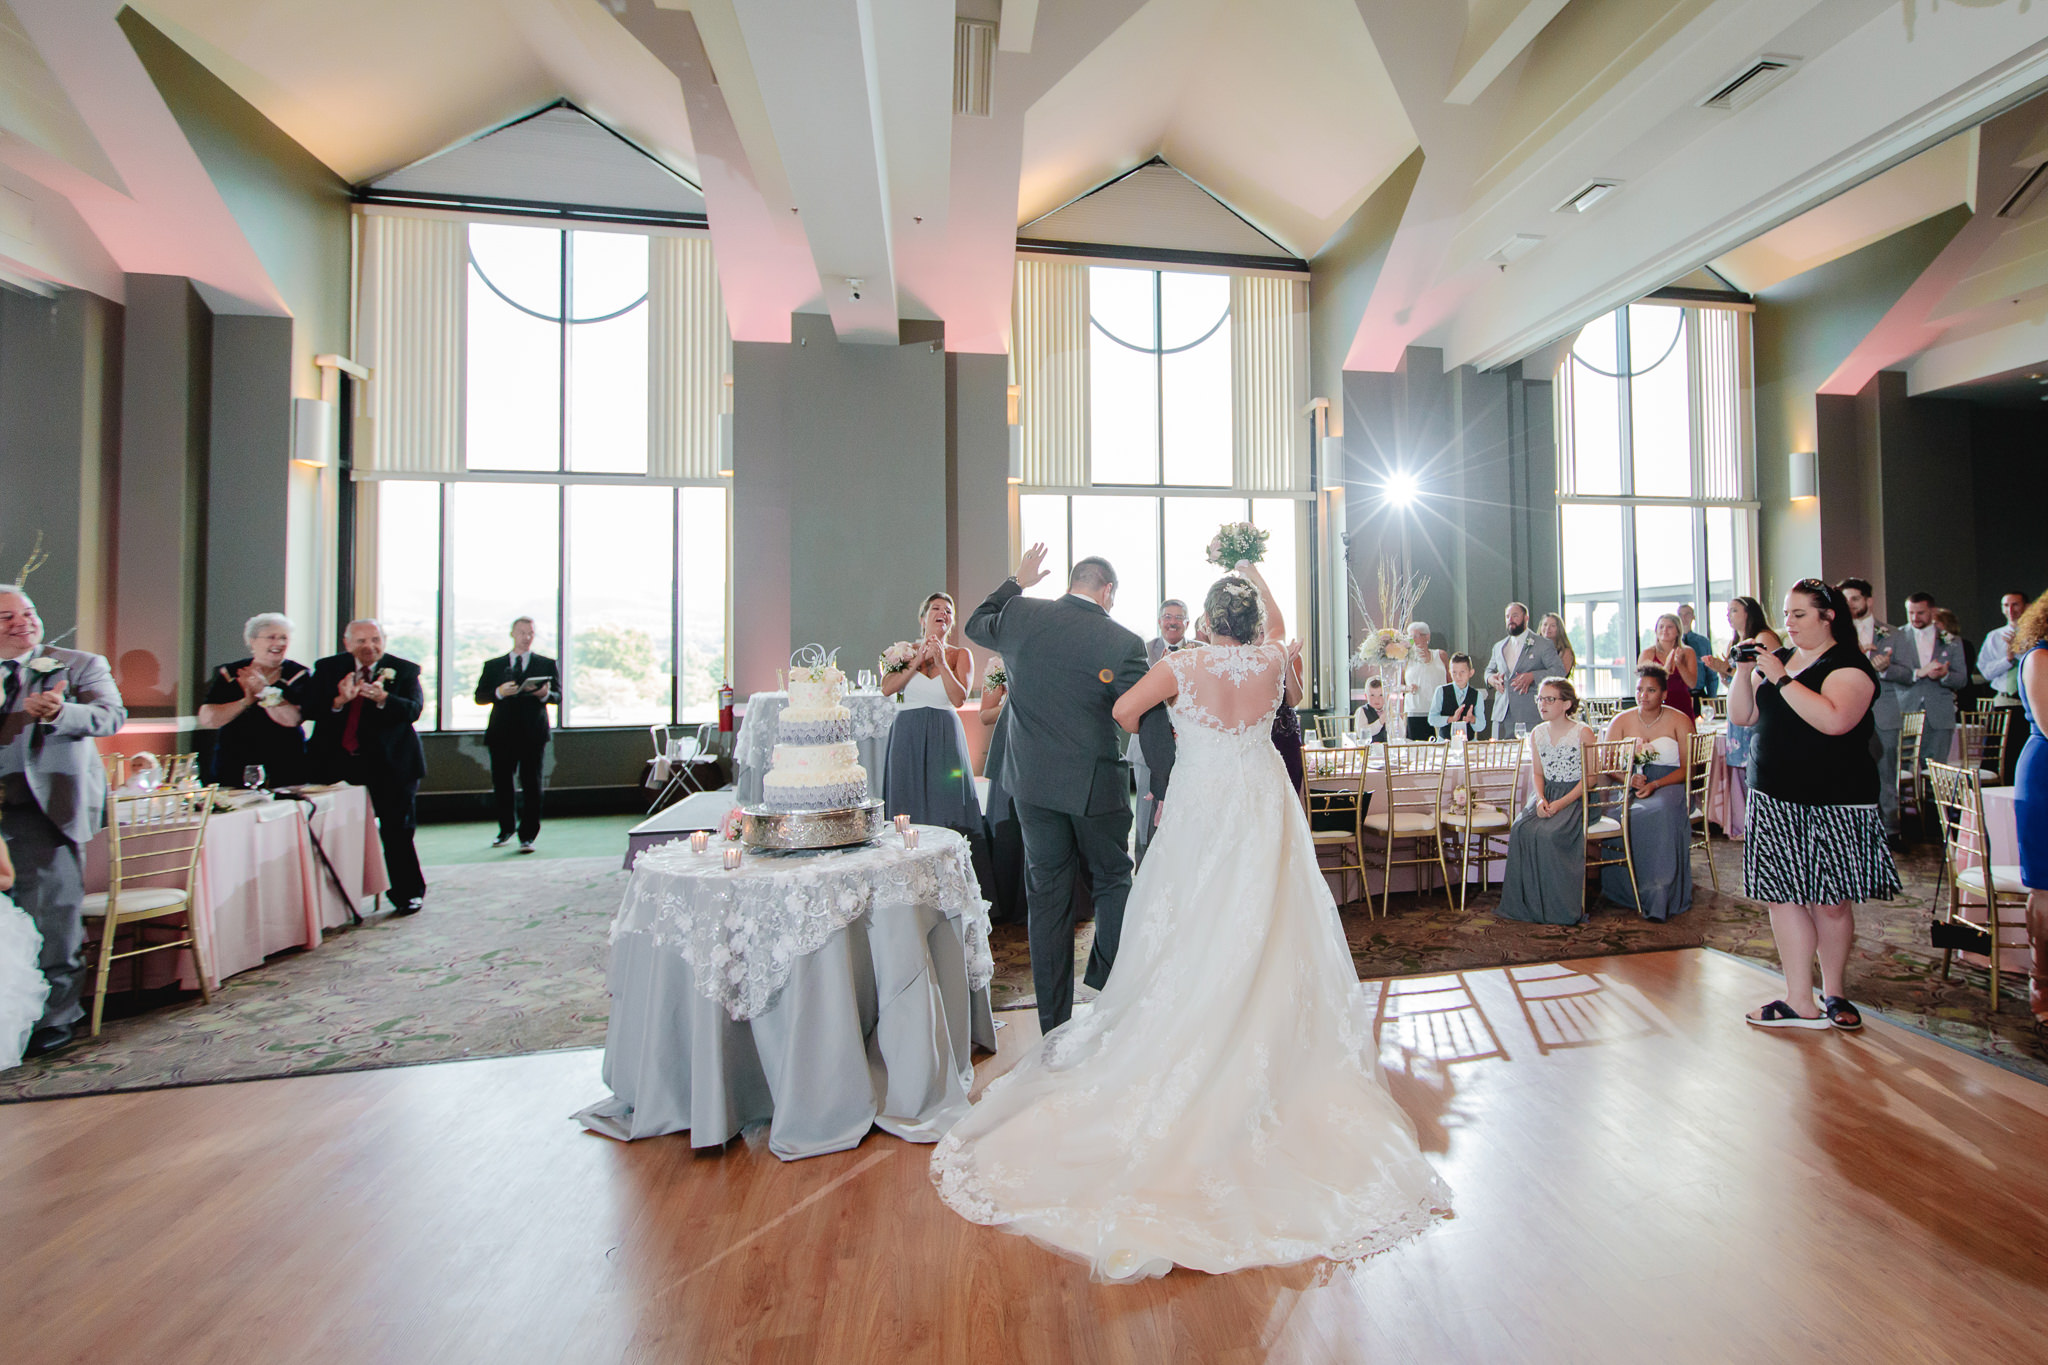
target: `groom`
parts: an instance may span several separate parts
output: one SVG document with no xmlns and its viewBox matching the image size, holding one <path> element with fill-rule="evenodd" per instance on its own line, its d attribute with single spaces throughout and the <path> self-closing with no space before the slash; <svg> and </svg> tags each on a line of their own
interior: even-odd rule
<svg viewBox="0 0 2048 1365">
<path fill-rule="evenodd" d="M 1115 957 L 1133 868 L 1126 847 L 1133 819 L 1128 799 L 1130 775 L 1110 708 L 1149 669 L 1144 641 L 1108 617 L 1118 582 L 1109 562 L 1094 556 L 1075 563 L 1066 595 L 1055 601 L 1025 598 L 1022 591 L 1045 578 L 1046 546 L 1037 543 L 1024 554 L 1017 571 L 976 608 L 964 627 L 969 640 L 1001 655 L 1009 675 L 1007 755 L 1001 779 L 1015 804 L 1024 846 L 1029 940 L 1040 1027 L 1047 1034 L 1071 1017 L 1073 990 L 1073 884 L 1078 862 L 1086 862 L 1092 877 L 1097 929 L 1084 981 L 1098 990 L 1107 982 Z M 1175 748 L 1166 707 L 1149 710 L 1139 728 L 1156 807 L 1167 789 Z"/>
</svg>

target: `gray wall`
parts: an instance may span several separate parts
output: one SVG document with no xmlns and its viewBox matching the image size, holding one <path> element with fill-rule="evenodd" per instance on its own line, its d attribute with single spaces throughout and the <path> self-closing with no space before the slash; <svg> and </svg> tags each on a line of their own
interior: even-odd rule
<svg viewBox="0 0 2048 1365">
<path fill-rule="evenodd" d="M 208 453 L 205 477 L 205 600 L 200 627 L 202 671 L 244 654 L 243 623 L 257 612 L 278 610 L 286 600 L 287 553 L 285 508 L 292 430 L 290 379 L 293 328 L 292 319 L 227 315 L 213 319 Z M 293 651 L 305 663 L 319 646 L 307 631 L 312 623 L 302 623 Z"/>
<path fill-rule="evenodd" d="M 947 359 L 940 344 L 926 341 L 901 346 L 843 345 L 834 336 L 829 317 L 799 313 L 792 318 L 792 342 L 734 344 L 735 445 L 734 474 L 735 687 L 742 693 L 772 688 L 792 649 L 813 642 L 837 649 L 849 674 L 868 666 L 890 642 L 912 636 L 921 599 L 948 583 Z"/>
<path fill-rule="evenodd" d="M 1007 404 L 1008 362 L 1004 355 L 948 354 L 946 370 L 948 493 L 949 518 L 946 587 L 956 598 L 962 619 L 1015 568 L 1010 561 Z M 974 648 L 978 669 L 985 661 L 985 652 Z"/>
<path fill-rule="evenodd" d="M 117 449 L 122 307 L 84 291 L 65 291 L 48 300 L 0 289 L 0 490 L 0 581 L 12 580 L 22 567 L 40 531 L 47 560 L 27 583 L 52 638 L 77 629 L 73 644 L 96 651 L 108 648 L 103 549 L 111 474 Z"/>
<path fill-rule="evenodd" d="M 188 280 L 180 276 L 128 275 L 123 336 L 120 455 L 112 546 L 115 613 L 112 644 L 116 677 L 131 714 L 148 718 L 191 713 L 197 701 L 190 693 L 199 669 L 197 627 L 203 595 L 204 494 L 213 318 Z"/>
<path fill-rule="evenodd" d="M 1422 166 L 1423 154 L 1419 149 L 1406 159 L 1334 235 L 1310 264 L 1310 360 L 1312 396 L 1328 398 L 1334 404 L 1341 402 L 1346 380 L 1342 369 Z"/>
<path fill-rule="evenodd" d="M 1971 216 L 1959 206 L 1865 248 L 1759 292 L 1753 321 L 1754 401 L 1763 595 L 1773 615 L 1787 585 L 1817 571 L 1835 579 L 1853 573 L 1879 581 L 1883 531 L 1870 523 L 1867 453 L 1842 440 L 1852 429 L 1840 412 L 1821 423 L 1815 393 Z M 1821 460 L 1822 497 L 1796 504 L 1789 501 L 1790 452 L 1817 449 Z"/>
<path fill-rule="evenodd" d="M 1430 579 L 1420 610 L 1439 647 L 1482 655 L 1501 634 L 1502 608 L 1511 600 L 1525 601 L 1537 612 L 1554 609 L 1558 598 L 1552 384 L 1522 379 L 1519 365 L 1484 374 L 1466 366 L 1445 374 L 1439 349 L 1411 347 L 1395 373 L 1345 372 L 1344 480 L 1350 569 L 1370 609 L 1378 614 L 1377 575 L 1382 555 L 1400 556 L 1404 545 L 1411 570 Z M 1388 506 L 1382 492 L 1388 474 L 1399 467 L 1417 474 L 1423 495 L 1405 514 Z"/>
</svg>

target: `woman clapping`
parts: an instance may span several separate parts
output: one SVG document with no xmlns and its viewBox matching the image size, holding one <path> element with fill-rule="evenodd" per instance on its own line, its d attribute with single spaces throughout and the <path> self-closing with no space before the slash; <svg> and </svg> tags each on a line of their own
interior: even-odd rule
<svg viewBox="0 0 2048 1365">
<path fill-rule="evenodd" d="M 921 633 L 906 668 L 886 673 L 880 686 L 884 695 L 901 695 L 902 704 L 890 732 L 884 788 L 885 808 L 890 815 L 907 814 L 912 822 L 955 829 L 980 846 L 983 820 L 976 795 L 965 732 L 957 708 L 965 702 L 974 664 L 968 649 L 948 642 L 954 622 L 954 604 L 948 593 L 931 593 L 919 613 Z"/>
<path fill-rule="evenodd" d="M 218 730 L 213 755 L 213 778 L 218 785 L 232 787 L 250 786 L 254 768 L 263 770 L 255 782 L 276 787 L 302 781 L 305 747 L 299 700 L 309 675 L 305 666 L 286 657 L 294 625 L 283 613 L 260 613 L 245 622 L 245 641 L 252 655 L 216 668 L 197 714 L 199 728 Z"/>
<path fill-rule="evenodd" d="M 1766 652 L 1747 647 L 1730 652 L 1737 667 L 1729 702 L 1731 722 L 1755 727 L 1744 856 L 1744 895 L 1767 905 L 1785 978 L 1786 994 L 1745 1017 L 1759 1027 L 1860 1029 L 1861 1015 L 1846 997 L 1846 967 L 1854 936 L 1853 902 L 1896 896 L 1901 883 L 1885 843 L 1885 829 L 1877 804 L 1879 777 L 1871 743 L 1875 728 L 1870 713 L 1879 680 L 1862 653 L 1846 601 L 1838 589 L 1810 577 L 1794 585 L 1785 598 L 1783 621 L 1792 647 Z M 1814 1001 L 1811 976 L 1816 956 L 1821 966 L 1821 999 Z"/>
</svg>

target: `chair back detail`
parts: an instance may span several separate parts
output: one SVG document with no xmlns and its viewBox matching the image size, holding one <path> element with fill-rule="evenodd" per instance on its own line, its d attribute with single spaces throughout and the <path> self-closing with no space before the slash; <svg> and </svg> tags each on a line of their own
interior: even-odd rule
<svg viewBox="0 0 2048 1365">
<path fill-rule="evenodd" d="M 1599 742 L 1585 746 L 1583 766 L 1585 785 L 1581 807 L 1588 871 L 1612 865 L 1625 867 L 1633 892 L 1637 892 L 1628 824 L 1634 789 L 1629 785 L 1636 742 L 1627 739 Z M 1582 908 L 1585 895 L 1585 880 L 1581 878 Z"/>
<path fill-rule="evenodd" d="M 1715 792 L 1713 764 L 1716 735 L 1695 733 L 1686 742 L 1686 807 L 1692 832 L 1690 848 L 1701 852 L 1707 863 L 1712 884 L 1718 891 L 1718 872 L 1713 863 L 1710 813 Z"/>
<path fill-rule="evenodd" d="M 155 952 L 191 949 L 203 999 L 210 1001 L 210 972 L 195 910 L 196 882 L 207 827 L 217 789 L 211 786 L 190 791 L 165 785 L 143 793 L 112 792 L 107 803 L 108 890 L 86 895 L 81 909 L 86 918 L 101 920 L 90 1029 L 99 1034 L 112 962 Z M 120 929 L 136 925 L 135 946 L 125 952 L 115 950 Z M 177 936 L 167 941 L 149 942 L 147 929 L 175 929 Z M 176 914 L 185 917 L 183 926 L 159 925 L 155 922 Z"/>
<path fill-rule="evenodd" d="M 1505 862 L 1522 767 L 1523 742 L 1512 740 L 1468 741 L 1463 747 L 1461 765 L 1447 770 L 1446 784 L 1453 789 L 1447 794 L 1441 823 L 1458 845 L 1460 870 L 1458 881 L 1459 907 L 1463 909 L 1468 898 L 1472 863 L 1478 861 L 1482 886 L 1489 884 L 1485 869 L 1495 861 Z"/>
<path fill-rule="evenodd" d="M 1338 739 L 1352 728 L 1352 717 L 1345 714 L 1319 715 L 1314 718 L 1318 737 L 1325 745 L 1334 745 Z"/>
<path fill-rule="evenodd" d="M 1339 873 L 1339 891 L 1345 891 L 1349 878 L 1357 878 L 1360 895 L 1371 902 L 1364 878 L 1361 825 L 1367 804 L 1365 791 L 1368 751 L 1361 747 L 1304 751 L 1303 801 L 1320 870 Z M 1337 862 L 1324 861 L 1326 850 L 1336 853 Z"/>
<path fill-rule="evenodd" d="M 1934 946 L 1943 948 L 1943 976 L 1947 977 L 1955 950 L 1984 954 L 1988 964 L 1989 1008 L 1997 1010 L 2002 958 L 2003 939 L 2016 937 L 2024 943 L 2026 889 L 2020 884 L 2017 867 L 1994 865 L 1977 769 L 1931 761 L 1925 765 L 1925 779 L 1942 829 L 1944 858 L 1931 933 Z M 2015 969 L 2026 970 L 2026 954 L 2021 949 Z"/>
<path fill-rule="evenodd" d="M 1375 794 L 1361 823 L 1361 850 L 1382 873 L 1381 914 L 1389 913 L 1392 868 L 1410 865 L 1418 869 L 1417 895 L 1422 891 L 1420 868 L 1434 863 L 1442 879 L 1448 901 L 1450 884 L 1442 828 L 1445 776 L 1451 745 L 1428 743 L 1382 743 L 1372 746 L 1383 784 L 1369 783 Z M 1403 843 L 1409 848 L 1407 858 L 1396 855 Z"/>
<path fill-rule="evenodd" d="M 1905 712 L 1901 724 L 1897 769 L 1894 779 L 1899 789 L 1901 810 L 1909 804 L 1924 824 L 1926 812 L 1922 796 L 1922 745 L 1925 723 L 1925 712 Z"/>
</svg>

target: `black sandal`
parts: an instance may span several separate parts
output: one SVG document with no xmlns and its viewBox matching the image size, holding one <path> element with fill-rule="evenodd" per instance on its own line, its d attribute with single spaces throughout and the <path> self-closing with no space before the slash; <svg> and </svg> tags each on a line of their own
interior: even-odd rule
<svg viewBox="0 0 2048 1365">
<path fill-rule="evenodd" d="M 1768 1028 L 1799 1028 L 1815 1030 L 1825 1030 L 1831 1026 L 1828 1016 L 1824 1014 L 1813 1017 L 1802 1016 L 1795 1011 L 1783 1000 L 1774 1000 L 1761 1008 L 1756 1015 L 1744 1015 L 1745 1021 L 1753 1026 Z"/>
<path fill-rule="evenodd" d="M 1824 995 L 1821 999 L 1823 1016 L 1833 1028 L 1843 1031 L 1857 1031 L 1863 1027 L 1863 1020 L 1857 1008 L 1845 997 Z"/>
</svg>

